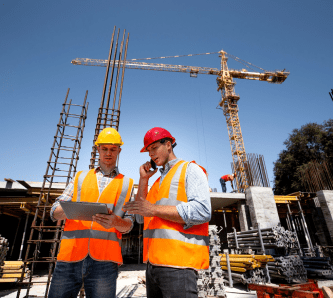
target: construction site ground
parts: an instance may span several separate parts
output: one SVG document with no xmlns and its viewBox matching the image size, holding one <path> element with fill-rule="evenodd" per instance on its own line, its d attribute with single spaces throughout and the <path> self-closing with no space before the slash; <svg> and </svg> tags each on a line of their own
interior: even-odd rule
<svg viewBox="0 0 333 298">
<path fill-rule="evenodd" d="M 145 272 L 146 264 L 127 264 L 119 267 L 119 273 L 117 283 L 117 298 L 137 297 L 146 297 L 146 290 L 143 281 L 145 278 Z M 246 292 L 246 286 L 240 284 L 236 284 L 232 289 L 226 285 L 225 288 L 227 294 L 226 298 L 234 298 L 238 297 L 243 298 L 257 298 L 256 292 L 252 291 Z M 17 285 L 13 284 L 10 285 L 6 284 L 0 284 L 0 297 L 15 298 L 17 294 L 18 289 Z M 45 284 L 34 284 L 31 288 L 29 293 L 29 297 L 40 298 L 44 297 L 45 293 Z M 41 272 L 33 277 L 33 281 L 37 282 L 40 281 L 47 281 L 47 271 Z M 21 291 L 20 297 L 26 297 L 26 290 L 24 287 Z"/>
</svg>

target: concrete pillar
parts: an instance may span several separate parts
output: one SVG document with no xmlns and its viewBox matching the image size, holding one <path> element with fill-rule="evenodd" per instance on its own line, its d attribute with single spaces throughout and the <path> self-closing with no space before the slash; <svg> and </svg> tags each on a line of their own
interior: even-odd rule
<svg viewBox="0 0 333 298">
<path fill-rule="evenodd" d="M 333 190 L 322 190 L 317 192 L 317 196 L 321 207 L 326 224 L 332 241 L 333 241 Z"/>
<path fill-rule="evenodd" d="M 251 224 L 249 216 L 248 207 L 245 203 L 245 201 L 243 200 L 237 202 L 238 212 L 239 217 L 240 229 L 242 231 L 246 231 L 250 229 Z"/>
<path fill-rule="evenodd" d="M 252 225 L 253 228 L 256 228 L 258 223 L 260 223 L 260 229 L 266 228 L 270 228 L 275 226 L 280 225 L 280 222 L 272 188 L 268 187 L 263 187 L 251 186 L 246 189 L 245 192 L 246 203 L 249 207 L 249 211 Z"/>
</svg>

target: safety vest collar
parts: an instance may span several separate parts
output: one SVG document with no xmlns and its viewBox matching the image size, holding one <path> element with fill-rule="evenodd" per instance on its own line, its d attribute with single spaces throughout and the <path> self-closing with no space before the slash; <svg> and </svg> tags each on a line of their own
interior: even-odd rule
<svg viewBox="0 0 333 298">
<path fill-rule="evenodd" d="M 113 179 L 122 178 L 122 181 L 120 194 L 116 205 L 109 203 L 107 203 L 107 207 L 111 210 L 113 210 L 113 213 L 118 216 L 122 217 L 125 213 L 122 209 L 123 206 L 127 197 L 128 197 L 128 193 L 132 188 L 133 184 L 133 180 L 121 174 L 119 174 Z M 77 202 L 81 201 L 81 192 L 83 183 L 89 172 L 94 172 L 93 168 L 92 170 L 86 171 L 82 171 L 79 176 L 77 182 L 77 193 L 76 200 Z M 105 191 L 108 187 L 108 186 L 103 190 Z"/>
<path fill-rule="evenodd" d="M 155 204 L 158 205 L 172 206 L 176 206 L 182 202 L 178 200 L 178 192 L 180 183 L 185 183 L 185 176 L 184 179 L 180 179 L 182 174 L 187 167 L 188 162 L 181 160 L 175 164 L 169 171 L 164 178 L 159 184 L 159 194 Z"/>
</svg>

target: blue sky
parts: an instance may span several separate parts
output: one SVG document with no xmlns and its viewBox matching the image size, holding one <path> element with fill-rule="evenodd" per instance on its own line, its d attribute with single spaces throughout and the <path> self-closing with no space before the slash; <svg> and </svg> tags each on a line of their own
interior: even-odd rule
<svg viewBox="0 0 333 298">
<path fill-rule="evenodd" d="M 112 32 L 114 26 L 130 33 L 128 59 L 216 52 L 222 49 L 231 54 L 268 70 L 286 69 L 291 72 L 286 81 L 280 85 L 238 79 L 234 90 L 240 95 L 239 106 L 239 115 L 246 152 L 264 155 L 270 181 L 273 181 L 273 164 L 292 130 L 310 122 L 322 123 L 332 117 L 333 105 L 328 93 L 333 87 L 333 49 L 332 28 L 333 4 L 331 0 L 310 1 L 306 0 L 282 1 L 252 0 L 227 1 L 221 0 L 193 1 L 112 1 L 60 0 L 56 1 L 34 0 L 0 0 L 0 123 L 1 127 L 0 168 L 0 179 L 11 178 L 15 180 L 42 181 L 63 102 L 68 88 L 74 103 L 81 104 L 88 89 L 89 108 L 78 168 L 85 170 L 88 166 L 98 108 L 100 104 L 105 73 L 105 68 L 71 65 L 71 59 L 78 58 L 107 59 Z M 220 191 L 219 177 L 230 172 L 232 159 L 226 124 L 222 111 L 216 108 L 220 100 L 214 75 L 201 75 L 192 79 L 189 74 L 136 70 L 126 70 L 121 108 L 120 129 L 124 144 L 120 159 L 120 170 L 138 182 L 140 165 L 148 159 L 147 154 L 138 153 L 143 143 L 143 137 L 147 130 L 155 126 L 165 127 L 174 135 L 178 144 L 175 150 L 177 157 L 187 160 L 195 160 L 208 169 L 210 186 Z M 220 68 L 220 60 L 217 54 L 213 55 L 164 59 L 153 62 Z M 242 69 L 242 65 L 229 59 L 229 68 Z"/>
</svg>

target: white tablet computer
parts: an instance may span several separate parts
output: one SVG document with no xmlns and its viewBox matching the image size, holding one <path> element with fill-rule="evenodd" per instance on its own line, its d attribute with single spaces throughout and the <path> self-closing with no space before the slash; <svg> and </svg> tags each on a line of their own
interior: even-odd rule
<svg viewBox="0 0 333 298">
<path fill-rule="evenodd" d="M 97 214 L 100 213 L 104 214 L 108 214 L 107 205 L 103 203 L 78 202 L 68 201 L 60 201 L 60 204 L 64 211 L 66 216 L 68 219 L 79 220 L 92 221 L 92 216 Z"/>
</svg>

